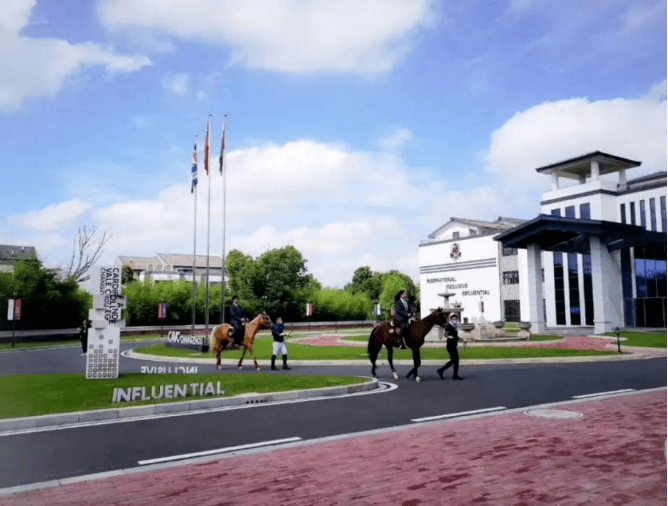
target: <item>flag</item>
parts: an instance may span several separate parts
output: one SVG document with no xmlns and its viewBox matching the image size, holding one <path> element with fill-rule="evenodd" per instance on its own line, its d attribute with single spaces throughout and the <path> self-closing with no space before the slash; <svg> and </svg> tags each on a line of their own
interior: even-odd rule
<svg viewBox="0 0 668 506">
<path fill-rule="evenodd" d="M 204 151 L 204 167 L 207 174 L 209 174 L 210 144 L 210 117 L 207 124 L 205 144 Z"/>
<path fill-rule="evenodd" d="M 225 114 L 225 119 L 224 123 L 223 132 L 221 138 L 221 146 L 219 160 L 219 168 L 221 176 L 223 174 L 224 152 L 226 145 L 226 133 L 227 121 L 227 117 Z"/>
<path fill-rule="evenodd" d="M 195 141 L 193 153 L 193 158 L 191 172 L 192 174 L 191 193 L 193 193 L 195 188 L 196 187 L 198 182 L 197 175 L 197 146 L 196 141 Z"/>
</svg>

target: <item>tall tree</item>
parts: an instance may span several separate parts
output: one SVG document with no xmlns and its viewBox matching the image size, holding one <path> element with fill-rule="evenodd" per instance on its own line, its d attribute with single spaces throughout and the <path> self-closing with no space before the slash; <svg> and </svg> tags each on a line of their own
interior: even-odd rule
<svg viewBox="0 0 668 506">
<path fill-rule="evenodd" d="M 100 236 L 97 236 L 97 230 L 94 225 L 90 230 L 85 226 L 79 227 L 78 232 L 73 242 L 73 247 L 71 260 L 69 265 L 65 272 L 65 277 L 73 279 L 78 283 L 84 282 L 90 278 L 88 271 L 95 264 L 102 254 L 104 246 L 111 237 L 104 233 Z"/>
</svg>

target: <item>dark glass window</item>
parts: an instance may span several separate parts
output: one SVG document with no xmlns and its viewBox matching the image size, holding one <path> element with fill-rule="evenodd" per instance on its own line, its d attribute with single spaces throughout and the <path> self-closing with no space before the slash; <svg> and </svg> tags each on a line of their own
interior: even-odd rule
<svg viewBox="0 0 668 506">
<path fill-rule="evenodd" d="M 567 257 L 568 267 L 569 291 L 570 305 L 571 325 L 581 325 L 581 310 L 579 296 L 578 273 L 578 263 L 577 259 L 578 255 L 574 253 L 568 253 Z"/>
<path fill-rule="evenodd" d="M 565 209 L 565 217 L 570 218 L 575 218 L 575 206 L 567 206 Z"/>
<path fill-rule="evenodd" d="M 631 202 L 629 203 L 630 217 L 630 224 L 632 225 L 636 225 L 635 202 Z"/>
<path fill-rule="evenodd" d="M 646 216 L 645 203 L 644 199 L 639 201 L 639 205 L 640 223 L 641 227 L 646 228 Z"/>
<path fill-rule="evenodd" d="M 590 204 L 588 203 L 582 203 L 584 204 L 580 204 L 580 219 L 591 219 Z"/>
<path fill-rule="evenodd" d="M 667 232 L 666 227 L 667 223 L 666 204 L 666 197 L 661 195 L 660 200 L 660 207 L 662 226 L 662 232 L 666 233 Z"/>
<path fill-rule="evenodd" d="M 521 320 L 520 315 L 520 300 L 504 300 L 504 317 L 505 321 L 510 322 L 518 322 Z"/>
<path fill-rule="evenodd" d="M 583 254 L 583 271 L 585 315 L 585 324 L 590 326 L 594 324 L 594 309 L 593 286 L 592 278 L 591 255 L 587 253 L 588 254 Z"/>
<path fill-rule="evenodd" d="M 517 255 L 517 248 L 505 247 L 503 247 L 502 250 L 502 256 L 513 256 Z"/>
<path fill-rule="evenodd" d="M 626 224 L 626 211 L 625 204 L 620 204 L 620 212 L 621 222 L 622 224 Z"/>
<path fill-rule="evenodd" d="M 517 271 L 504 271 L 503 274 L 503 284 L 505 285 L 514 284 L 518 284 L 519 282 L 519 272 Z"/>
<path fill-rule="evenodd" d="M 655 198 L 650 198 L 649 202 L 650 212 L 650 227 L 651 231 L 657 231 L 656 209 L 655 202 Z"/>
<path fill-rule="evenodd" d="M 551 211 L 551 215 L 554 216 L 561 216 L 561 213 L 560 209 L 554 209 L 552 210 Z"/>
<path fill-rule="evenodd" d="M 456 239 L 460 237 L 460 233 L 459 231 L 455 231 L 454 233 L 453 231 L 453 239 Z"/>
<path fill-rule="evenodd" d="M 469 229 L 469 235 L 472 236 L 476 236 L 477 234 L 477 230 L 475 229 Z"/>
<path fill-rule="evenodd" d="M 563 265 L 563 255 L 560 251 L 553 254 L 554 260 L 554 271 L 555 293 L 556 319 L 556 325 L 566 325 L 565 310 L 565 297 L 564 288 Z"/>
</svg>

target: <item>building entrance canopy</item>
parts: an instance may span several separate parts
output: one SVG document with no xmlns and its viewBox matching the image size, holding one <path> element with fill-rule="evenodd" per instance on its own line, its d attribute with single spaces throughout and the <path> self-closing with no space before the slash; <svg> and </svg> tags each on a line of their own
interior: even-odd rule
<svg viewBox="0 0 668 506">
<path fill-rule="evenodd" d="M 541 250 L 546 251 L 586 254 L 590 252 L 590 237 L 596 237 L 611 251 L 632 247 L 647 246 L 658 246 L 666 244 L 667 234 L 649 231 L 639 226 L 600 220 L 579 219 L 545 215 L 540 216 L 495 236 L 495 240 L 500 241 L 504 247 L 527 249 L 530 244 L 537 244 Z"/>
</svg>

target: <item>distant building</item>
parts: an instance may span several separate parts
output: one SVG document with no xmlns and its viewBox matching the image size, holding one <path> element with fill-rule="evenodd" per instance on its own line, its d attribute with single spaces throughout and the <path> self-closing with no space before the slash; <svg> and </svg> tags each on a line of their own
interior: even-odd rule
<svg viewBox="0 0 668 506">
<path fill-rule="evenodd" d="M 159 282 L 184 280 L 193 281 L 193 255 L 157 253 L 155 257 L 125 256 L 119 256 L 114 263 L 114 266 L 129 266 L 132 270 L 134 279 L 143 281 L 149 278 L 155 283 Z M 222 283 L 222 258 L 217 256 L 209 256 L 209 284 L 217 284 Z M 198 283 L 205 283 L 207 256 L 203 255 L 196 255 L 196 269 L 195 278 Z"/>
<path fill-rule="evenodd" d="M 37 257 L 36 251 L 34 247 L 30 246 L 0 245 L 0 272 L 13 272 L 14 267 L 19 261 Z"/>
</svg>

